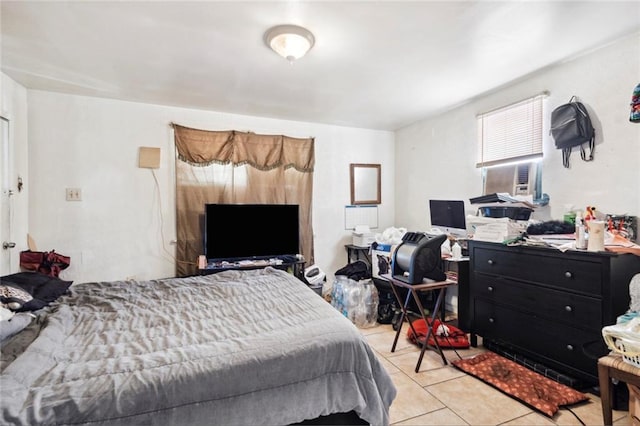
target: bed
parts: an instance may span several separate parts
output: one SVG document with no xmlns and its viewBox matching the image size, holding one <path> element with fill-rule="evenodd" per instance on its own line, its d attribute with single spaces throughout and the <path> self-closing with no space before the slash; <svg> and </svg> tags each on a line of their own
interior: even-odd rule
<svg viewBox="0 0 640 426">
<path fill-rule="evenodd" d="M 0 380 L 1 424 L 107 424 L 111 425 L 156 424 L 224 425 L 291 424 L 341 413 L 355 412 L 363 421 L 377 425 L 389 424 L 389 407 L 397 392 L 392 381 L 356 327 L 298 279 L 283 271 L 267 268 L 253 271 L 226 271 L 214 275 L 135 282 L 123 281 L 75 284 L 49 308 L 45 315 L 3 345 L 2 351 L 16 359 L 4 360 Z"/>
</svg>

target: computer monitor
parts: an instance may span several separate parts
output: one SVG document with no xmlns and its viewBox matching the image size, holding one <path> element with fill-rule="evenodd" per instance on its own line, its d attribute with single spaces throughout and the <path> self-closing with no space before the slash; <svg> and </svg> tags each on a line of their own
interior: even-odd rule
<svg viewBox="0 0 640 426">
<path fill-rule="evenodd" d="M 435 228 L 444 233 L 459 238 L 467 238 L 464 201 L 456 200 L 429 200 L 431 228 Z"/>
</svg>

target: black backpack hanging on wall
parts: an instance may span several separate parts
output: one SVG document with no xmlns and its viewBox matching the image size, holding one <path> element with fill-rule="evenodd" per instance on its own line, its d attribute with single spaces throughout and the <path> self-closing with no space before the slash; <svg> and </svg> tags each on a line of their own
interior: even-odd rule
<svg viewBox="0 0 640 426">
<path fill-rule="evenodd" d="M 585 106 L 573 96 L 568 103 L 560 106 L 553 110 L 551 117 L 551 133 L 555 141 L 556 148 L 561 149 L 563 156 L 563 164 L 565 168 L 569 168 L 569 159 L 571 152 L 573 146 L 580 146 L 581 158 L 585 161 L 593 161 L 595 138 L 595 132 Z M 585 142 L 589 144 L 589 153 L 588 158 L 584 146 Z"/>
</svg>

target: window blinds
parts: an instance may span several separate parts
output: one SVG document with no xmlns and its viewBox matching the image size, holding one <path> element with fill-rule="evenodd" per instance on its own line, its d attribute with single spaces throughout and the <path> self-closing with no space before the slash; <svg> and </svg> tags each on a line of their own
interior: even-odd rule
<svg viewBox="0 0 640 426">
<path fill-rule="evenodd" d="M 542 157 L 543 101 L 546 96 L 546 93 L 482 114 L 477 117 L 478 133 L 478 154 L 476 167 L 486 167 L 518 161 L 534 160 Z"/>
</svg>

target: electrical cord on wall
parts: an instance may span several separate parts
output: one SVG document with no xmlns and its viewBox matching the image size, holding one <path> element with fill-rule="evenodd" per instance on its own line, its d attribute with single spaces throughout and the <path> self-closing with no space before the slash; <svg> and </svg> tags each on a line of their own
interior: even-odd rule
<svg viewBox="0 0 640 426">
<path fill-rule="evenodd" d="M 177 263 L 189 265 L 196 265 L 196 262 L 192 262 L 180 260 L 176 258 L 174 254 L 169 251 L 166 247 L 165 243 L 164 230 L 164 218 L 162 208 L 162 202 L 160 189 L 158 180 L 154 169 L 150 169 L 152 173 L 154 179 L 156 192 L 158 197 L 158 201 L 159 207 L 158 209 L 160 222 L 160 234 L 162 243 L 162 247 L 165 253 L 165 254 L 169 256 L 171 260 Z"/>
</svg>

